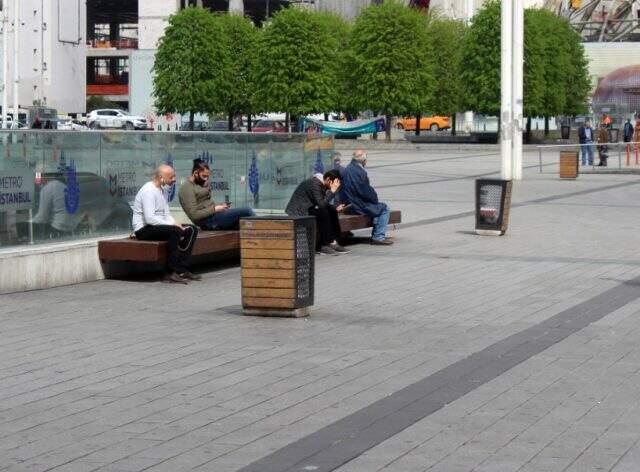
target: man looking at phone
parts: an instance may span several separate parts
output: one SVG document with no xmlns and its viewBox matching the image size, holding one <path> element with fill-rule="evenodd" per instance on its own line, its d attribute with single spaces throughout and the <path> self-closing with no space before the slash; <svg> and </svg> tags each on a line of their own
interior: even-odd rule
<svg viewBox="0 0 640 472">
<path fill-rule="evenodd" d="M 255 216 L 254 211 L 250 208 L 243 208 L 231 209 L 229 202 L 216 205 L 212 199 L 209 184 L 210 170 L 208 164 L 201 159 L 194 159 L 191 177 L 180 186 L 179 195 L 179 201 L 185 213 L 197 226 L 204 230 L 237 230 L 239 226 L 239 220 L 244 217 Z"/>
<path fill-rule="evenodd" d="M 340 229 L 338 217 L 338 212 L 344 211 L 344 205 L 333 206 L 331 202 L 341 186 L 340 173 L 336 170 L 330 170 L 323 175 L 319 174 L 300 183 L 294 192 L 286 208 L 285 212 L 290 216 L 315 216 L 318 230 L 318 239 L 319 253 L 325 255 L 337 255 L 350 252 L 338 244 L 337 240 L 340 235 Z"/>
</svg>

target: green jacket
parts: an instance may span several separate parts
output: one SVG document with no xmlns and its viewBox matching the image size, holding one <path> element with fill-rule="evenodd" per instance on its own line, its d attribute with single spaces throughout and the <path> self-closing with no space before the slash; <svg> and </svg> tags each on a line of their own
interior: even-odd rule
<svg viewBox="0 0 640 472">
<path fill-rule="evenodd" d="M 210 190 L 206 187 L 199 186 L 188 180 L 181 184 L 179 192 L 179 200 L 182 207 L 187 216 L 196 224 L 215 213 L 215 205 L 211 198 Z"/>
</svg>

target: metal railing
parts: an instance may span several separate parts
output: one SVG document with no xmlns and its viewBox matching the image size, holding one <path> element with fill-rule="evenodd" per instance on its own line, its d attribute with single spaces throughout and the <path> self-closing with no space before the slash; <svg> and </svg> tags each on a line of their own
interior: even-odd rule
<svg viewBox="0 0 640 472">
<path fill-rule="evenodd" d="M 582 159 L 582 152 L 584 147 L 589 146 L 592 148 L 592 164 L 587 164 L 594 169 L 599 166 L 595 163 L 596 158 L 600 158 L 600 151 L 604 146 L 609 153 L 606 158 L 610 160 L 612 152 L 617 152 L 618 169 L 621 170 L 625 168 L 632 168 L 637 167 L 640 171 L 640 141 L 632 142 L 599 143 L 581 144 L 576 143 L 572 144 L 542 145 L 536 146 L 539 157 L 539 173 L 543 173 L 543 168 L 545 165 L 543 161 L 543 151 L 560 150 L 558 151 L 576 149 L 579 154 L 579 159 Z"/>
</svg>

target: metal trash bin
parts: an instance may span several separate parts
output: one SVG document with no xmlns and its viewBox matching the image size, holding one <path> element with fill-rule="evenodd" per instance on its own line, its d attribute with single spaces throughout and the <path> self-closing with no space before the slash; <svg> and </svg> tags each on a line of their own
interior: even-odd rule
<svg viewBox="0 0 640 472">
<path fill-rule="evenodd" d="M 611 128 L 608 130 L 609 134 L 609 143 L 617 143 L 619 138 L 619 131 L 621 131 L 617 128 Z"/>
<path fill-rule="evenodd" d="M 561 151 L 560 154 L 559 171 L 559 175 L 561 179 L 571 179 L 575 180 L 578 176 L 579 172 L 579 153 L 572 151 Z"/>
<path fill-rule="evenodd" d="M 315 217 L 268 216 L 244 218 L 240 221 L 241 267 L 242 277 L 242 299 L 243 313 L 247 315 L 299 317 L 308 315 L 308 308 L 314 303 L 314 271 L 316 224 Z"/>
<path fill-rule="evenodd" d="M 570 126 L 568 125 L 562 125 L 561 128 L 561 139 L 566 140 L 570 139 Z"/>
<path fill-rule="evenodd" d="M 478 179 L 476 183 L 476 233 L 480 235 L 504 235 L 508 227 L 511 202 L 512 184 L 512 180 L 492 179 Z"/>
</svg>

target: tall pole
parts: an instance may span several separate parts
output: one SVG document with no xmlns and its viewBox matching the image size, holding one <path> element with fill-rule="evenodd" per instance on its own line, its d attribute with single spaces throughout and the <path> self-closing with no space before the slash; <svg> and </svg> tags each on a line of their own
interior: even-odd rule
<svg viewBox="0 0 640 472">
<path fill-rule="evenodd" d="M 14 40 L 13 49 L 14 67 L 13 76 L 14 74 L 13 92 L 14 114 L 13 121 L 17 126 L 19 115 L 19 69 L 18 71 L 19 62 L 19 0 L 14 0 Z"/>
<path fill-rule="evenodd" d="M 513 9 L 512 0 L 502 0 L 501 9 L 501 103 L 500 122 L 501 161 L 502 159 L 501 174 L 503 179 L 510 180 L 513 178 L 512 158 L 512 137 L 513 86 L 512 82 L 513 50 L 513 30 L 512 32 Z"/>
<path fill-rule="evenodd" d="M 523 0 L 513 0 L 513 60 L 512 69 L 513 117 L 513 180 L 522 180 L 522 161 L 523 157 L 522 136 L 523 124 L 524 120 L 523 113 L 523 76 L 524 32 L 524 9 Z"/>
<path fill-rule="evenodd" d="M 3 47 L 3 61 L 2 65 L 3 69 L 2 84 L 2 127 L 4 130 L 7 126 L 6 119 L 9 107 L 8 106 L 8 75 L 9 63 L 10 63 L 8 55 L 9 26 L 8 9 L 7 11 L 8 2 L 4 2 L 2 14 L 2 25 Z"/>
<path fill-rule="evenodd" d="M 474 3 L 473 0 L 465 0 L 465 16 L 467 25 L 470 25 L 472 21 L 474 9 L 473 8 Z M 467 111 L 464 115 L 464 129 L 468 130 L 469 132 L 473 131 L 474 116 L 472 111 Z"/>
</svg>

